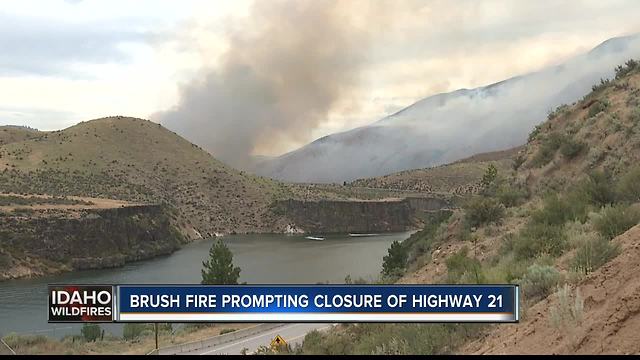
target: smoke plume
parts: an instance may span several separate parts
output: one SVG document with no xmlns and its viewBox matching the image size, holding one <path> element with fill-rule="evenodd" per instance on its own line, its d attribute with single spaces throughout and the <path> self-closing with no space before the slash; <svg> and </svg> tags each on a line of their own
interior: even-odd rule
<svg viewBox="0 0 640 360">
<path fill-rule="evenodd" d="M 292 1 L 255 1 L 248 18 L 228 35 L 229 47 L 216 69 L 203 70 L 195 81 L 182 88 L 178 105 L 168 111 L 153 116 L 164 125 L 209 150 L 213 155 L 234 166 L 243 167 L 247 165 L 254 150 L 267 148 L 279 142 L 294 139 L 306 140 L 313 129 L 325 119 L 338 100 L 343 101 L 358 84 L 370 37 L 369 33 L 347 7 L 355 3 L 334 0 Z"/>
</svg>

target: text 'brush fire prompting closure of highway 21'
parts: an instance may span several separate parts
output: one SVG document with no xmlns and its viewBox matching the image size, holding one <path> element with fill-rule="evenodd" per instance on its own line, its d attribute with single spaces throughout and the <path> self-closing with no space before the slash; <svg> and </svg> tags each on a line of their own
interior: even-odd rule
<svg viewBox="0 0 640 360">
<path fill-rule="evenodd" d="M 354 286 L 332 285 L 96 285 L 49 285 L 49 322 L 319 322 L 517 322 L 519 318 L 519 288 L 515 285 L 369 285 Z"/>
</svg>

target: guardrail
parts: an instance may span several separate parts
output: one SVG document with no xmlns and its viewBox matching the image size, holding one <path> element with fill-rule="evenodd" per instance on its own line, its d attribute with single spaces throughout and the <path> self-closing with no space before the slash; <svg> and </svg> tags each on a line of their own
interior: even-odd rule
<svg viewBox="0 0 640 360">
<path fill-rule="evenodd" d="M 5 340 L 0 338 L 0 342 L 10 351 L 12 355 L 16 355 L 16 352 L 4 341 Z"/>
<path fill-rule="evenodd" d="M 286 325 L 282 323 L 263 323 L 247 328 L 241 329 L 228 333 L 201 340 L 161 348 L 157 351 L 152 351 L 147 355 L 171 355 L 205 349 L 217 346 L 242 339 L 269 330 Z"/>
</svg>

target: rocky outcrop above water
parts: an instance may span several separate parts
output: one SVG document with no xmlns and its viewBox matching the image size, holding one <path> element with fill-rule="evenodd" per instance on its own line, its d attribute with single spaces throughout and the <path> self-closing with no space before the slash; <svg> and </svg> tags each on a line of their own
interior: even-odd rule
<svg viewBox="0 0 640 360">
<path fill-rule="evenodd" d="M 289 225 L 308 232 L 327 233 L 365 233 L 405 231 L 417 227 L 420 222 L 418 216 L 420 212 L 441 210 L 450 206 L 447 200 L 436 198 L 406 198 L 393 200 L 375 201 L 329 201 L 325 200 L 317 201 L 290 200 L 280 201 L 275 204 L 274 211 L 278 214 L 284 215 L 295 225 Z"/>
<path fill-rule="evenodd" d="M 27 213 L 0 213 L 0 279 L 35 276 L 63 271 L 119 267 L 128 262 L 146 259 L 161 255 L 169 254 L 178 249 L 185 240 L 182 235 L 172 223 L 168 209 L 158 205 L 141 205 L 118 208 L 85 210 L 76 212 L 60 211 L 31 211 Z"/>
</svg>

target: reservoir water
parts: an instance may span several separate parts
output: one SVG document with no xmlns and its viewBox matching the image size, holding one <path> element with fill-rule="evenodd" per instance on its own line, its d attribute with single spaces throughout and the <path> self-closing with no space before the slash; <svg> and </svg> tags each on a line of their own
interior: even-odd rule
<svg viewBox="0 0 640 360">
<path fill-rule="evenodd" d="M 233 235 L 222 238 L 234 254 L 234 263 L 241 268 L 240 280 L 252 284 L 286 283 L 291 284 L 312 284 L 321 282 L 342 283 L 347 275 L 354 279 L 361 277 L 370 280 L 375 279 L 381 271 L 382 259 L 391 243 L 396 240 L 401 241 L 409 237 L 409 232 L 388 234 L 372 237 L 350 237 L 346 235 L 327 235 L 324 241 L 307 240 L 302 236 L 272 235 Z M 171 255 L 146 261 L 131 263 L 121 268 L 76 272 L 35 279 L 0 282 L 0 337 L 12 332 L 23 334 L 40 334 L 52 337 L 61 337 L 68 334 L 78 334 L 81 326 L 76 324 L 47 324 L 47 283 L 89 284 L 95 283 L 108 284 L 198 284 L 201 279 L 200 270 L 214 240 L 201 240 L 187 245 Z M 122 324 L 107 324 L 102 327 L 116 335 L 121 335 Z"/>
</svg>

